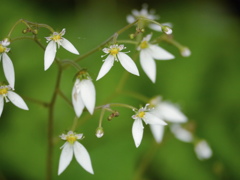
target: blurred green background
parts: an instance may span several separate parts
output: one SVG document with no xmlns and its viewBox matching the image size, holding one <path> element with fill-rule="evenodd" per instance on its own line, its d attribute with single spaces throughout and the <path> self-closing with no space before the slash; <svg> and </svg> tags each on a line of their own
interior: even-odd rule
<svg viewBox="0 0 240 180">
<path fill-rule="evenodd" d="M 156 145 L 149 129 L 146 125 L 143 140 L 139 148 L 135 147 L 131 133 L 132 121 L 131 116 L 134 112 L 118 107 L 121 115 L 109 123 L 106 119 L 103 124 L 105 135 L 100 139 L 95 138 L 95 130 L 98 125 L 99 111 L 89 118 L 87 111 L 80 120 L 88 120 L 78 127 L 77 131 L 84 134 L 86 138 L 81 143 L 86 147 L 90 154 L 95 175 L 91 175 L 82 169 L 74 159 L 62 175 L 57 176 L 58 162 L 63 142 L 57 140 L 54 149 L 53 179 L 63 180 L 68 179 L 96 179 L 113 180 L 134 179 L 140 170 L 142 172 L 141 179 L 148 180 L 190 180 L 240 179 L 240 145 L 239 141 L 240 133 L 239 113 L 240 107 L 240 44 L 239 1 L 210 1 L 170 0 L 149 1 L 105 0 L 101 1 L 93 0 L 78 1 L 74 0 L 57 1 L 40 0 L 36 1 L 28 0 L 1 0 L 0 37 L 4 38 L 17 20 L 21 18 L 36 22 L 48 24 L 59 31 L 66 27 L 67 32 L 64 37 L 71 41 L 82 55 L 105 40 L 115 32 L 126 25 L 126 15 L 131 13 L 132 9 L 141 9 L 141 5 L 145 2 L 161 16 L 160 22 L 173 22 L 174 38 L 191 49 L 192 55 L 187 58 L 182 58 L 176 48 L 164 43 L 160 45 L 175 55 L 177 59 L 170 61 L 157 61 L 157 84 L 152 84 L 142 70 L 138 62 L 141 77 L 130 75 L 124 89 L 138 92 L 147 96 L 162 95 L 164 99 L 180 104 L 182 110 L 196 127 L 195 132 L 197 136 L 207 140 L 213 151 L 213 156 L 209 160 L 201 161 L 197 159 L 193 149 L 193 145 L 181 142 L 174 138 L 172 134 L 166 134 L 164 142 L 155 150 Z M 26 100 L 30 110 L 26 111 L 21 110 L 9 103 L 5 105 L 3 113 L 0 119 L 0 180 L 38 180 L 45 179 L 47 143 L 47 119 L 48 111 L 39 105 Z M 43 50 L 30 40 L 23 40 L 12 43 L 10 56 L 14 64 L 16 76 L 16 92 L 23 97 L 29 97 L 49 102 L 54 87 L 57 69 L 56 63 L 52 65 L 50 69 L 44 72 L 43 67 Z M 110 93 L 114 91 L 124 70 L 119 63 L 115 63 L 110 72 L 102 79 L 94 83 L 97 91 L 97 100 L 96 105 L 102 105 Z M 70 106 L 59 97 L 55 108 L 54 131 L 56 138 L 65 130 L 70 129 L 74 118 L 74 113 Z M 102 63 L 100 56 L 104 54 L 100 51 L 90 56 L 79 64 L 83 67 L 87 67 L 93 79 L 96 78 Z M 64 71 L 61 88 L 70 100 L 74 76 L 76 72 L 72 67 Z M 112 102 L 128 103 L 137 107 L 144 102 L 122 95 L 112 100 Z M 74 59 L 78 56 L 67 52 L 61 47 L 56 55 L 61 58 Z M 19 25 L 13 35 L 15 37 L 20 35 L 24 25 Z M 39 33 L 39 37 L 49 36 L 49 31 L 43 30 Z M 1 66 L 0 76 L 2 81 L 4 77 Z M 127 38 L 128 33 L 119 37 Z M 42 38 L 42 42 L 44 45 L 46 39 Z"/>
</svg>

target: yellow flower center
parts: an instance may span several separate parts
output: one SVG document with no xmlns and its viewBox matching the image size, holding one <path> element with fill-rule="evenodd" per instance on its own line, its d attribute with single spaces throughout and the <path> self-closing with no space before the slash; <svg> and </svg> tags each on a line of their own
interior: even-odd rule
<svg viewBox="0 0 240 180">
<path fill-rule="evenodd" d="M 143 111 L 140 112 L 136 115 L 141 118 L 143 118 L 145 116 L 145 112 Z"/>
<path fill-rule="evenodd" d="M 77 136 L 76 136 L 73 134 L 69 135 L 66 137 L 66 139 L 67 141 L 72 144 L 77 140 Z"/>
<path fill-rule="evenodd" d="M 117 48 L 111 48 L 113 49 L 109 50 L 109 53 L 114 56 L 116 56 L 117 53 L 118 55 L 119 49 Z"/>
<path fill-rule="evenodd" d="M 63 38 L 59 35 L 55 35 L 51 37 L 52 40 L 57 41 Z"/>
<path fill-rule="evenodd" d="M 148 48 L 148 46 L 149 46 L 147 41 L 143 41 L 142 43 L 141 41 L 140 48 L 143 49 Z"/>
<path fill-rule="evenodd" d="M 8 88 L 3 88 L 1 89 L 0 90 L 0 95 L 2 95 L 7 94 L 8 90 Z"/>
<path fill-rule="evenodd" d="M 7 48 L 1 45 L 0 46 L 0 53 L 1 53 L 5 52 L 6 49 Z"/>
</svg>

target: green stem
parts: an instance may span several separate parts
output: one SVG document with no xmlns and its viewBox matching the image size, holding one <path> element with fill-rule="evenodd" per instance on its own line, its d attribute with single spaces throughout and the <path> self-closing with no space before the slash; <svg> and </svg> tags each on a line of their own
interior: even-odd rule
<svg viewBox="0 0 240 180">
<path fill-rule="evenodd" d="M 57 97 L 57 93 L 60 86 L 60 83 L 62 71 L 61 66 L 59 66 L 58 75 L 57 73 L 57 78 L 55 86 L 55 89 L 53 93 L 51 101 L 49 106 L 49 110 L 48 127 L 48 144 L 47 159 L 47 163 L 46 178 L 47 180 L 51 180 L 52 178 L 52 174 L 53 156 L 53 149 L 54 141 L 53 137 L 54 119 L 54 109 Z"/>
</svg>

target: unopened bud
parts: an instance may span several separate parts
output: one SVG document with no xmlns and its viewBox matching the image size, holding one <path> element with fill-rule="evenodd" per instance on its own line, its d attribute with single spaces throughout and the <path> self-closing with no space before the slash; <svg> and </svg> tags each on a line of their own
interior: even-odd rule
<svg viewBox="0 0 240 180">
<path fill-rule="evenodd" d="M 129 35 L 130 39 L 134 39 L 135 38 L 135 34 L 131 34 Z"/>
<path fill-rule="evenodd" d="M 183 57 L 187 57 L 191 55 L 191 50 L 190 52 L 189 48 L 185 47 L 181 49 L 181 54 Z"/>
<path fill-rule="evenodd" d="M 102 127 L 98 127 L 96 130 L 96 134 L 97 138 L 101 138 L 104 134 L 103 128 Z"/>
<path fill-rule="evenodd" d="M 21 31 L 23 32 L 21 33 L 25 34 L 29 31 L 26 29 L 25 29 Z"/>
<path fill-rule="evenodd" d="M 167 26 L 163 26 L 162 28 L 163 32 L 169 35 L 170 34 L 172 34 L 172 29 L 171 28 Z"/>
</svg>

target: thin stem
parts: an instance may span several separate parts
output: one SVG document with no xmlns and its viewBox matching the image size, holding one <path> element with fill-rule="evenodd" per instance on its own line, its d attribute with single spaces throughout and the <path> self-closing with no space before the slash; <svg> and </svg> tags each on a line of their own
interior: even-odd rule
<svg viewBox="0 0 240 180">
<path fill-rule="evenodd" d="M 73 107 L 72 103 L 60 89 L 59 88 L 58 93 L 60 96 L 61 97 L 72 107 Z"/>
<path fill-rule="evenodd" d="M 54 141 L 53 137 L 54 119 L 54 110 L 55 104 L 57 97 L 58 91 L 60 84 L 61 77 L 62 71 L 61 67 L 59 64 L 59 69 L 58 71 L 57 78 L 55 86 L 55 89 L 53 93 L 49 108 L 48 128 L 48 144 L 47 159 L 47 163 L 46 178 L 47 180 L 51 180 L 52 178 L 52 173 L 53 155 L 53 149 Z"/>
</svg>

